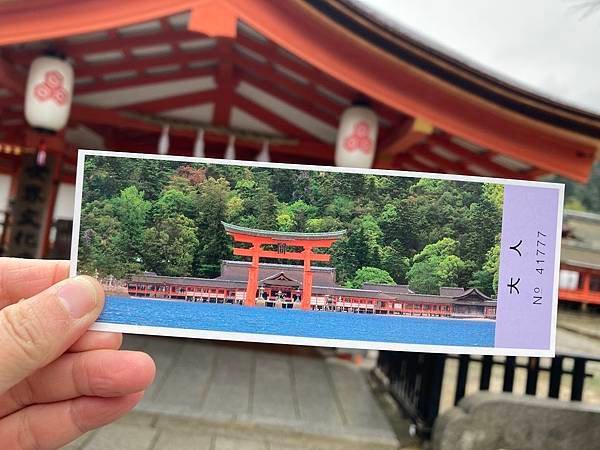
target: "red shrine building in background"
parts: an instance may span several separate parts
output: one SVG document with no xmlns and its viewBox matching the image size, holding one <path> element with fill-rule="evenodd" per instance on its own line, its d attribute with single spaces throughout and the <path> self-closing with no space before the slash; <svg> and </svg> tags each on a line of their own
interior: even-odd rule
<svg viewBox="0 0 600 450">
<path fill-rule="evenodd" d="M 223 223 L 226 231 L 237 243 L 246 247 L 233 247 L 234 255 L 251 258 L 251 262 L 222 260 L 220 277 L 214 278 L 167 277 L 149 273 L 133 276 L 127 285 L 128 294 L 132 297 L 151 298 L 195 302 L 232 304 L 322 311 L 438 317 L 495 319 L 497 301 L 476 289 L 465 289 L 457 287 L 441 287 L 438 295 L 416 294 L 406 285 L 393 285 L 366 283 L 359 289 L 340 287 L 336 281 L 336 272 L 334 268 L 323 266 L 312 266 L 311 261 L 330 262 L 330 255 L 321 252 L 315 254 L 314 249 L 326 249 L 345 234 L 345 230 L 325 233 L 294 233 L 254 229 Z M 260 258 L 275 260 L 301 260 L 304 264 L 298 265 L 260 262 Z"/>
<path fill-rule="evenodd" d="M 351 0 L 133 0 L 125 2 L 114 0 L 2 0 L 0 8 L 0 252 L 12 256 L 68 258 L 73 214 L 74 183 L 78 148 L 307 164 L 365 167 L 536 180 L 555 174 L 585 183 L 600 152 L 600 116 L 529 90 L 462 59 Z"/>
</svg>

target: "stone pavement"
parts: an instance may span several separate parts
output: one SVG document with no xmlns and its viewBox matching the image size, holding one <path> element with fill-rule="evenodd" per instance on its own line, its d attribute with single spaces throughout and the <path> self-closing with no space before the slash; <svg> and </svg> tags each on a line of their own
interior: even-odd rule
<svg viewBox="0 0 600 450">
<path fill-rule="evenodd" d="M 594 312 L 588 313 L 580 311 L 576 312 L 568 311 L 559 309 L 557 321 L 557 326 L 565 330 L 593 339 L 600 340 L 600 314 Z M 600 348 L 596 347 L 596 351 L 591 353 L 600 354 Z"/>
<path fill-rule="evenodd" d="M 145 350 L 154 357 L 158 368 L 156 380 L 136 410 L 117 423 L 88 434 L 67 448 L 71 450 L 119 449 L 164 450 L 209 449 L 213 450 L 276 449 L 381 449 L 418 448 L 418 444 L 407 435 L 397 434 L 394 430 L 408 430 L 408 424 L 399 416 L 393 417 L 394 429 L 390 424 L 389 413 L 384 413 L 381 400 L 371 391 L 365 371 L 348 362 L 325 356 L 317 349 L 297 347 L 246 344 L 153 337 L 127 336 L 124 348 Z"/>
</svg>

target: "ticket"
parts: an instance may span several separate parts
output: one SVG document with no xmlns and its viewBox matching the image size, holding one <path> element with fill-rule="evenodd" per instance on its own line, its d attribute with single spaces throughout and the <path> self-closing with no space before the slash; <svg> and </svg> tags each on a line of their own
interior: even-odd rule
<svg viewBox="0 0 600 450">
<path fill-rule="evenodd" d="M 105 310 L 92 328 L 96 330 L 209 339 L 353 348 L 431 352 L 543 356 L 554 356 L 563 196 L 562 184 L 492 178 L 384 170 L 372 170 L 84 150 L 79 150 L 70 275 L 88 274 L 97 278 L 106 290 Z"/>
</svg>

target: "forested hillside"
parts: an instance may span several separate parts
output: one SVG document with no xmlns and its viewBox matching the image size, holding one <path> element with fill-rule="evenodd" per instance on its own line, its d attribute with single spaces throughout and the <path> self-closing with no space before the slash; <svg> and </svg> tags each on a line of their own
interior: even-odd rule
<svg viewBox="0 0 600 450">
<path fill-rule="evenodd" d="M 212 277 L 218 275 L 221 259 L 232 259 L 232 244 L 220 222 L 272 230 L 308 232 L 347 230 L 346 236 L 332 247 L 332 265 L 337 269 L 338 283 L 356 288 L 364 282 L 407 283 L 417 292 L 435 293 L 440 286 L 474 286 L 494 295 L 497 280 L 503 187 L 497 185 L 423 179 L 214 165 L 188 164 L 164 161 L 86 156 L 79 252 L 79 272 L 120 277 L 142 271 L 152 271 L 162 275 Z"/>
<path fill-rule="evenodd" d="M 565 208 L 570 209 L 600 213 L 600 163 L 596 163 L 593 168 L 591 176 L 588 182 L 584 184 L 575 182 L 557 177 L 553 178 L 551 181 L 561 182 L 565 184 Z"/>
</svg>

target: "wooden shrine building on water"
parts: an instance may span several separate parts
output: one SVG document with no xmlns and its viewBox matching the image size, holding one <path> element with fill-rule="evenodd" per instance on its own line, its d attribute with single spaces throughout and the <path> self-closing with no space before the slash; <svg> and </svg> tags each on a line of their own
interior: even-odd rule
<svg viewBox="0 0 600 450">
<path fill-rule="evenodd" d="M 145 297 L 198 302 L 226 303 L 283 308 L 376 314 L 414 315 L 418 316 L 496 319 L 496 300 L 485 295 L 480 290 L 451 287 L 442 287 L 437 295 L 416 294 L 405 285 L 391 285 L 366 283 L 359 289 L 344 288 L 337 284 L 335 268 L 310 265 L 312 261 L 328 262 L 331 255 L 312 252 L 316 248 L 327 248 L 344 235 L 345 231 L 322 233 L 305 233 L 283 232 L 254 229 L 223 223 L 226 231 L 238 243 L 243 243 L 247 248 L 234 247 L 234 255 L 250 257 L 252 261 L 222 261 L 220 276 L 212 279 L 180 277 L 170 277 L 147 274 L 134 276 L 128 284 L 128 294 L 133 297 Z M 304 265 L 261 263 L 260 258 L 296 260 L 302 260 Z"/>
<path fill-rule="evenodd" d="M 359 289 L 340 287 L 335 280 L 335 268 L 312 266 L 311 270 L 313 277 L 313 285 L 308 309 L 314 310 L 378 314 L 388 314 L 435 317 L 480 318 L 495 319 L 497 302 L 476 289 L 452 288 L 442 287 L 438 295 L 415 294 L 407 285 L 389 285 L 366 283 Z M 300 308 L 304 292 L 302 282 L 304 267 L 299 265 L 259 263 L 256 296 L 246 301 L 248 278 L 252 263 L 237 261 L 223 261 L 221 265 L 221 275 L 214 279 L 158 276 L 154 274 L 134 275 L 128 285 L 129 296 L 135 297 L 156 298 L 197 302 L 244 304 L 269 307 Z"/>
</svg>

